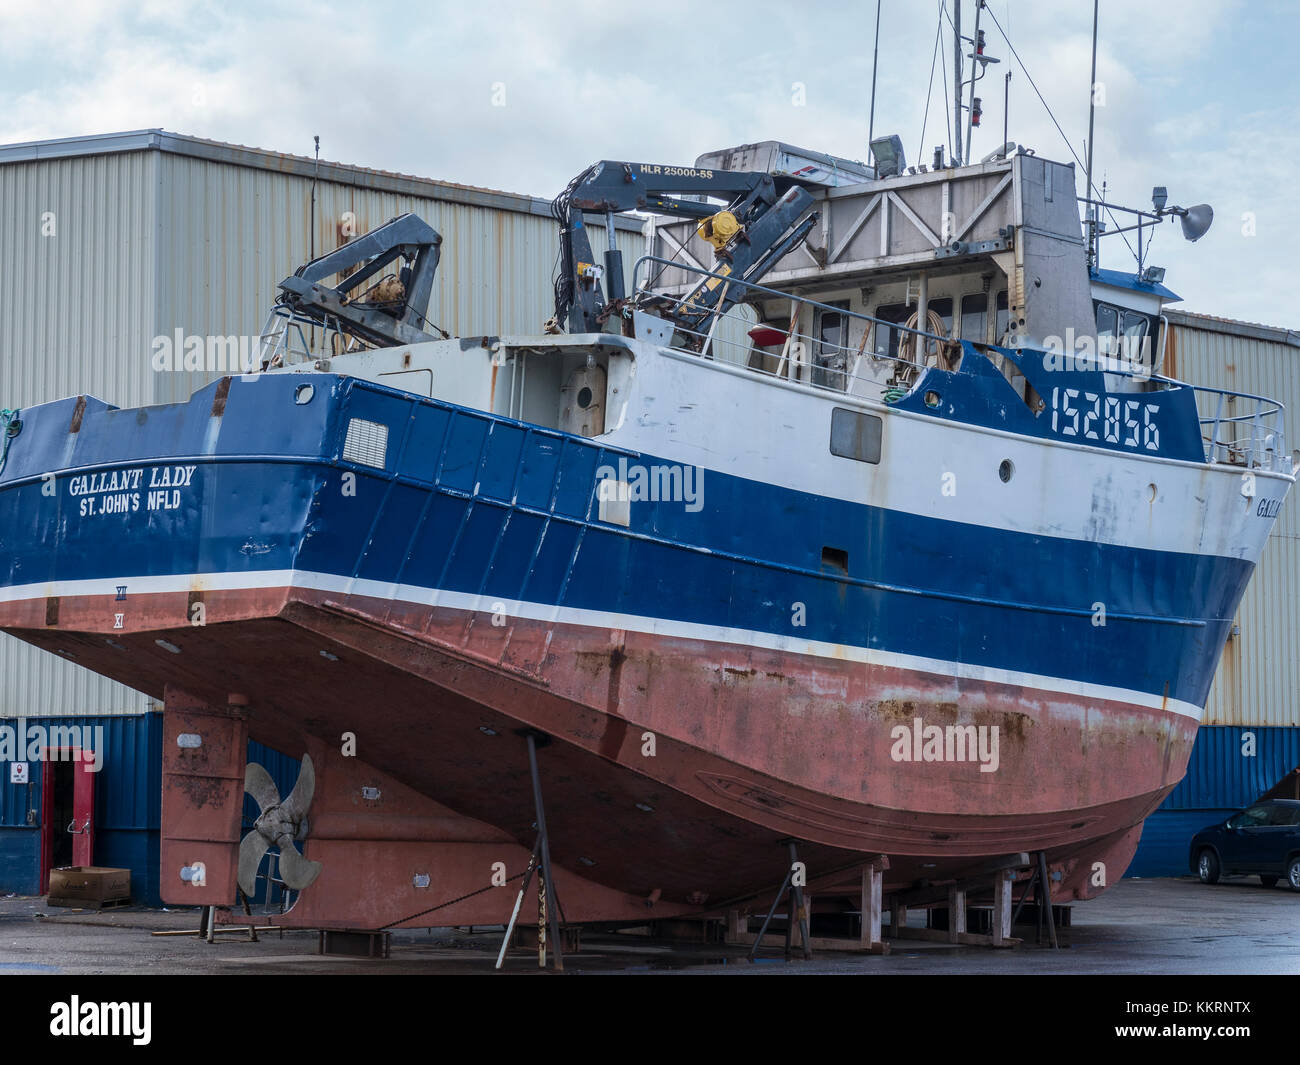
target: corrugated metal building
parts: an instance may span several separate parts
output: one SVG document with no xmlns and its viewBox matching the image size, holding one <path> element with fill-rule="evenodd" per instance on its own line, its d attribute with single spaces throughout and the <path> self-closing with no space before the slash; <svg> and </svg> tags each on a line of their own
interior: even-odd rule
<svg viewBox="0 0 1300 1065">
<path fill-rule="evenodd" d="M 1129 876 L 1188 875 L 1188 843 L 1196 832 L 1254 801 L 1300 763 L 1300 660 L 1295 645 L 1300 633 L 1300 497 L 1293 493 L 1278 519 L 1242 603 L 1216 675 L 1186 777 L 1147 822 Z M 1280 400 L 1291 415 L 1287 447 L 1300 467 L 1300 332 L 1179 311 L 1165 312 L 1171 326 L 1165 364 L 1166 374 L 1197 384 L 1241 391 Z"/>
<path fill-rule="evenodd" d="M 1294 494 L 1282 509 L 1241 606 L 1208 702 L 1204 722 L 1208 725 L 1300 726 L 1300 660 L 1294 644 L 1300 632 L 1300 500 Z M 1267 396 L 1283 403 L 1287 411 L 1288 449 L 1300 465 L 1300 332 L 1182 312 L 1166 312 L 1172 327 L 1165 372 L 1190 382 Z"/>
<path fill-rule="evenodd" d="M 428 318 L 455 335 L 536 333 L 553 310 L 551 281 L 559 237 L 546 200 L 219 143 L 154 130 L 0 146 L 0 398 L 0 407 L 19 408 L 84 392 L 121 407 L 182 400 L 220 372 L 154 371 L 151 360 L 155 337 L 257 337 L 280 282 L 314 254 L 324 253 L 406 211 L 417 212 L 443 236 L 442 256 Z M 105 762 L 96 784 L 96 862 L 132 868 L 140 898 L 156 898 L 161 721 L 149 698 L 0 633 L 0 723 L 21 718 L 36 726 L 55 719 L 104 726 Z M 10 786 L 7 766 L 0 789 L 0 890 L 41 891 L 42 766 L 32 762 L 29 783 Z M 629 271 L 645 245 L 639 222 L 621 218 L 617 238 Z M 593 225 L 592 245 L 603 247 L 604 230 Z"/>
</svg>

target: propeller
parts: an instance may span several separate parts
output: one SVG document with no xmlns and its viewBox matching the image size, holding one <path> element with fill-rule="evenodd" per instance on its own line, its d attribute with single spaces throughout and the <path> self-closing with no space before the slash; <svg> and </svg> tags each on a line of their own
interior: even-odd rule
<svg viewBox="0 0 1300 1065">
<path fill-rule="evenodd" d="M 241 840 L 238 863 L 238 883 L 245 896 L 251 899 L 255 893 L 257 874 L 262 858 L 272 846 L 279 846 L 279 872 L 285 886 L 298 892 L 313 884 L 322 869 L 321 863 L 305 859 L 293 844 L 293 840 L 306 838 L 308 826 L 306 815 L 315 787 L 314 767 L 309 755 L 304 755 L 299 776 L 289 796 L 282 803 L 276 784 L 264 767 L 256 762 L 246 765 L 245 790 L 258 804 L 260 812 L 252 830 Z"/>
</svg>

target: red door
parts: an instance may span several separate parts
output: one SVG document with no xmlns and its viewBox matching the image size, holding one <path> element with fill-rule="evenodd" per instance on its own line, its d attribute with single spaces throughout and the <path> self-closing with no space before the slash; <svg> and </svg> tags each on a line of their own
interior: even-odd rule
<svg viewBox="0 0 1300 1065">
<path fill-rule="evenodd" d="M 70 829 L 73 833 L 73 865 L 78 866 L 93 866 L 95 774 L 93 770 L 95 759 L 92 751 L 74 752 L 74 759 L 81 755 L 74 763 L 73 825 Z"/>
<path fill-rule="evenodd" d="M 41 892 L 47 891 L 49 870 L 56 867 L 93 865 L 94 848 L 94 752 L 65 748 L 47 750 L 42 768 Z"/>
</svg>

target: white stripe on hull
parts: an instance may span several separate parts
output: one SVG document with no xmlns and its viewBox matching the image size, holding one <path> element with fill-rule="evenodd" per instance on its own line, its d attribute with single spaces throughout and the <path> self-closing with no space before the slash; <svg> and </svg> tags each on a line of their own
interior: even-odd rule
<svg viewBox="0 0 1300 1065">
<path fill-rule="evenodd" d="M 298 588 L 491 614 L 503 606 L 506 615 L 557 624 L 636 631 L 685 640 L 763 648 L 784 653 L 929 673 L 937 677 L 1013 686 L 1089 701 L 1115 701 L 1201 720 L 1202 708 L 1189 703 L 1133 690 L 968 663 L 961 663 L 744 629 L 550 605 L 296 570 L 125 577 L 34 584 L 0 589 L 0 603 L 60 597 L 115 595 L 118 584 L 127 584 L 130 595 L 211 591 Z"/>
</svg>

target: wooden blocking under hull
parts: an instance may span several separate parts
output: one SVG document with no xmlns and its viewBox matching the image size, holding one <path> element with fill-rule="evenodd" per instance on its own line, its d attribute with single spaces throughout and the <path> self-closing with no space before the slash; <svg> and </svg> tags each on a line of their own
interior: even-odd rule
<svg viewBox="0 0 1300 1065">
<path fill-rule="evenodd" d="M 992 914 L 992 926 L 990 934 L 990 944 L 997 947 L 1019 944 L 1011 937 L 1012 921 L 1012 887 L 1014 883 L 1014 874 L 1010 869 L 998 871 L 995 875 L 994 884 L 994 904 Z"/>
<path fill-rule="evenodd" d="M 882 855 L 875 861 L 863 867 L 861 875 L 860 927 L 859 950 L 885 955 L 890 950 L 883 940 L 882 928 L 883 912 L 883 872 L 890 867 L 888 858 Z"/>
<path fill-rule="evenodd" d="M 811 879 L 805 891 L 804 906 L 809 915 L 810 931 L 808 944 L 811 949 L 879 954 L 888 955 L 891 949 L 882 936 L 884 873 L 891 867 L 887 855 L 877 855 L 862 865 L 839 870 L 824 877 Z M 849 938 L 841 934 L 817 935 L 813 926 L 813 889 L 830 900 L 848 900 L 856 893 L 859 899 L 857 938 Z M 723 925 L 724 942 L 733 945 L 752 945 L 757 937 L 749 928 L 750 912 L 733 909 L 726 912 Z M 797 920 L 791 930 L 792 946 L 802 947 L 802 931 Z M 789 915 L 782 911 L 782 921 Z"/>
<path fill-rule="evenodd" d="M 1012 902 L 1016 871 L 1028 866 L 1029 856 L 1023 852 L 988 861 L 985 874 L 942 886 L 922 886 L 890 896 L 890 937 L 945 942 L 957 945 L 979 945 L 997 947 L 1017 947 L 1022 941 L 1012 936 Z M 970 932 L 968 925 L 968 895 L 972 892 L 986 896 L 992 879 L 992 909 L 978 909 L 980 932 Z M 946 908 L 929 910 L 926 928 L 908 927 L 907 922 L 908 903 L 929 906 L 940 904 L 946 899 Z"/>
<path fill-rule="evenodd" d="M 375 958 L 385 959 L 391 956 L 390 934 L 386 932 L 376 932 L 349 930 L 320 929 L 318 935 L 318 954 L 322 955 Z"/>
<path fill-rule="evenodd" d="M 237 706 L 214 708 L 169 685 L 164 699 L 160 866 L 160 894 L 165 903 L 195 905 L 228 905 L 235 902 L 239 836 L 244 794 L 244 778 L 248 737 L 245 710 Z"/>
</svg>

